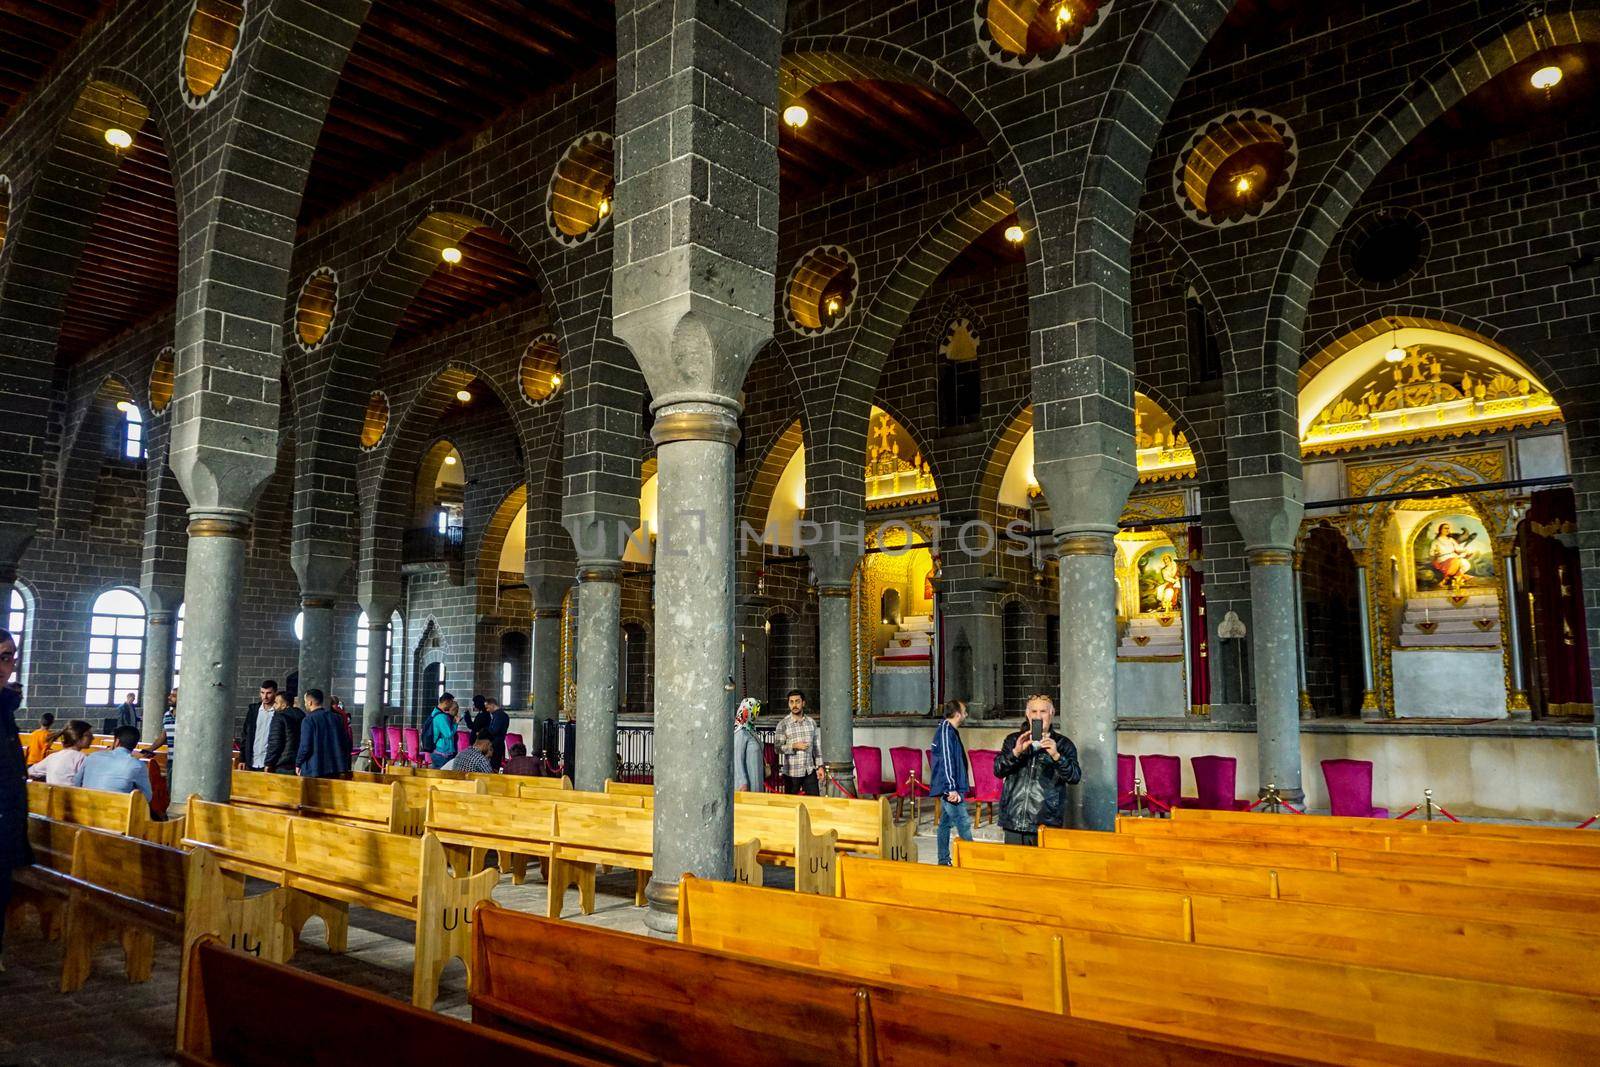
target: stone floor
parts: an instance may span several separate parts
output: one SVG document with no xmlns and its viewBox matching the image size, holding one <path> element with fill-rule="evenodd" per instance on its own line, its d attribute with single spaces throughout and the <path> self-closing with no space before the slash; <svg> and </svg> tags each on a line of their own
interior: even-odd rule
<svg viewBox="0 0 1600 1067">
<path fill-rule="evenodd" d="M 81 990 L 68 996 L 56 992 L 60 961 L 60 944 L 43 941 L 30 911 L 27 921 L 8 934 L 0 983 L 0 1067 L 143 1067 L 173 1063 L 179 950 L 172 944 L 158 944 L 153 977 L 146 983 L 131 986 L 122 980 L 120 949 L 108 944 L 96 956 L 94 974 Z M 410 923 L 363 909 L 351 909 L 348 953 L 337 957 L 320 948 L 319 922 L 313 920 L 292 964 L 307 971 L 404 1000 L 410 997 L 413 930 Z M 580 916 L 575 892 L 569 892 L 565 916 L 573 921 L 644 934 L 643 910 L 633 907 L 633 874 L 620 871 L 597 879 L 596 908 L 591 916 Z M 494 895 L 499 904 L 544 915 L 547 894 L 536 874 L 520 888 L 504 877 Z M 462 967 L 454 961 L 445 970 L 436 1010 L 461 1018 L 469 1017 Z M 919 859 L 932 863 L 936 844 L 925 816 L 918 842 Z M 790 872 L 770 868 L 768 885 L 792 884 Z M 998 829 L 989 824 L 974 832 L 979 839 L 999 840 Z"/>
</svg>

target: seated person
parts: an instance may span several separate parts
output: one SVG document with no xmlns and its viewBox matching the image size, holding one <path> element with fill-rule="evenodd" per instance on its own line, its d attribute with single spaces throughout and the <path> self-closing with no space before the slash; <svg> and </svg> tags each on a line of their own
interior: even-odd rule
<svg viewBox="0 0 1600 1067">
<path fill-rule="evenodd" d="M 539 758 L 528 755 L 526 744 L 518 743 L 509 747 L 507 757 L 502 766 L 502 773 L 519 775 L 534 776 L 539 774 Z"/>
<path fill-rule="evenodd" d="M 54 739 L 52 728 L 56 718 L 50 713 L 44 713 L 40 718 L 40 727 L 22 738 L 25 748 L 25 764 L 31 766 L 45 758 Z"/>
<path fill-rule="evenodd" d="M 449 771 L 460 771 L 482 773 L 493 773 L 493 767 L 490 761 L 493 745 L 492 735 L 485 729 L 473 733 L 472 743 L 446 762 L 442 769 Z"/>
<path fill-rule="evenodd" d="M 133 754 L 140 741 L 140 729 L 132 726 L 120 726 L 115 731 L 115 747 L 90 755 L 83 763 L 77 784 L 83 787 L 118 793 L 127 793 L 138 789 L 149 802 L 152 797 L 152 789 L 147 765 Z"/>
<path fill-rule="evenodd" d="M 41 780 L 50 785 L 77 786 L 81 769 L 94 736 L 91 724 L 87 721 L 73 720 L 64 729 L 50 733 L 44 750 L 59 739 L 62 745 L 61 749 L 46 756 L 28 768 L 28 777 L 35 780 Z"/>
</svg>

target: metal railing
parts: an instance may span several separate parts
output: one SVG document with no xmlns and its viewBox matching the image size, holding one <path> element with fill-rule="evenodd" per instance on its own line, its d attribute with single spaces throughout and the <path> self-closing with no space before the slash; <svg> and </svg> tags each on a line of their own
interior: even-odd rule
<svg viewBox="0 0 1600 1067">
<path fill-rule="evenodd" d="M 617 730 L 616 780 L 648 784 L 654 781 L 654 725 L 621 725 Z M 546 720 L 542 723 L 537 754 L 551 775 L 571 774 L 576 740 L 576 722 L 570 720 L 564 721 Z M 755 732 L 767 753 L 772 752 L 775 727 L 757 726 Z M 776 787 L 776 761 L 770 757 L 766 761 L 767 787 L 770 791 Z"/>
</svg>

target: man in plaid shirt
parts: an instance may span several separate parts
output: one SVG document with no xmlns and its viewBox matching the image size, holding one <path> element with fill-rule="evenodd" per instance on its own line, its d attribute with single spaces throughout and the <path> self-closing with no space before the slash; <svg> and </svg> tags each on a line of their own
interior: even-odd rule
<svg viewBox="0 0 1600 1067">
<path fill-rule="evenodd" d="M 816 722 L 805 715 L 805 695 L 800 689 L 793 689 L 787 695 L 789 715 L 777 725 L 774 734 L 783 793 L 819 796 L 818 768 L 819 730 Z"/>
</svg>

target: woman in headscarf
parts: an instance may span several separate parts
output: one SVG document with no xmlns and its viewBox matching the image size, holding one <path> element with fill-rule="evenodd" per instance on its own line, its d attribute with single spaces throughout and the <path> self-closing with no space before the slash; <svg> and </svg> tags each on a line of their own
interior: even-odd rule
<svg viewBox="0 0 1600 1067">
<path fill-rule="evenodd" d="M 754 721 L 760 712 L 760 702 L 753 698 L 746 698 L 739 703 L 735 716 L 733 753 L 735 791 L 763 792 L 763 746 L 754 729 Z"/>
<path fill-rule="evenodd" d="M 27 834 L 28 802 L 25 781 L 25 770 L 15 714 L 22 701 L 21 690 L 9 684 L 14 671 L 17 647 L 12 635 L 0 628 L 0 916 L 4 916 L 11 894 L 13 870 L 32 865 L 33 858 Z M 0 920 L 0 970 L 3 970 L 3 945 L 4 923 Z"/>
</svg>

